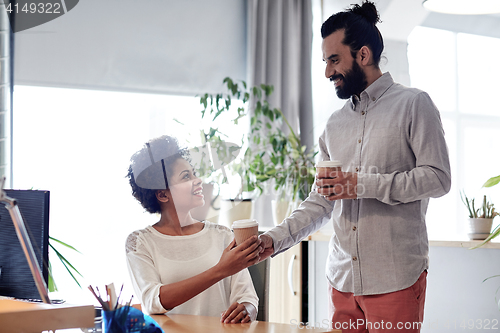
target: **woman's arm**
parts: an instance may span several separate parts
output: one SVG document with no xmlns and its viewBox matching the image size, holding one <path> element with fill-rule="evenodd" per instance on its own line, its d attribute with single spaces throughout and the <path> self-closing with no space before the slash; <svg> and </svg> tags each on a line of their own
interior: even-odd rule
<svg viewBox="0 0 500 333">
<path fill-rule="evenodd" d="M 187 301 L 210 287 L 219 281 L 240 271 L 256 263 L 259 259 L 259 254 L 260 250 L 259 243 L 255 235 L 238 246 L 236 248 L 234 239 L 224 251 L 218 263 L 213 267 L 199 274 L 187 279 L 177 282 L 161 286 L 159 296 L 160 302 L 165 309 L 169 310 Z"/>
</svg>

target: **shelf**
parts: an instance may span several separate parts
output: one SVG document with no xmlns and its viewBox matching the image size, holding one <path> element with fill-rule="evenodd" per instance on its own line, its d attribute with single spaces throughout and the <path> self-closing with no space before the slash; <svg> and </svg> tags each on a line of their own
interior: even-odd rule
<svg viewBox="0 0 500 333">
<path fill-rule="evenodd" d="M 429 240 L 429 246 L 442 247 L 451 247 L 468 248 L 473 247 L 479 245 L 483 241 L 473 240 Z M 331 237 L 331 234 L 319 231 L 309 236 L 308 235 L 307 240 L 312 241 L 329 241 Z M 488 243 L 480 247 L 483 248 L 496 249 L 500 249 L 500 241 L 496 239 Z"/>
</svg>

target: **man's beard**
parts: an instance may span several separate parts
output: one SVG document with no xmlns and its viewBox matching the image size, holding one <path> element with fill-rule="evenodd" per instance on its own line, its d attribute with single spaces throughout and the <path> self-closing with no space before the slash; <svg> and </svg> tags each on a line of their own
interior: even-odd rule
<svg viewBox="0 0 500 333">
<path fill-rule="evenodd" d="M 366 75 L 354 59 L 352 66 L 350 70 L 346 72 L 345 76 L 339 75 L 334 76 L 329 80 L 333 81 L 338 78 L 342 79 L 342 84 L 336 87 L 336 92 L 337 96 L 341 99 L 347 99 L 354 95 L 359 95 L 367 86 L 367 82 Z"/>
</svg>

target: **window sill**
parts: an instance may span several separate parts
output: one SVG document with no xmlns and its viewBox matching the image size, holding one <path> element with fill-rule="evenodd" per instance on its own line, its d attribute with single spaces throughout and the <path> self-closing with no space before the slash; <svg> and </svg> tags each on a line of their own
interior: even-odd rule
<svg viewBox="0 0 500 333">
<path fill-rule="evenodd" d="M 449 247 L 470 248 L 479 245 L 483 241 L 473 240 L 429 240 L 429 246 L 434 247 Z M 326 230 L 324 231 L 318 231 L 312 235 L 308 236 L 306 240 L 311 241 L 329 241 L 332 235 Z M 482 248 L 500 249 L 500 240 L 496 239 L 480 247 Z"/>
<path fill-rule="evenodd" d="M 446 240 L 429 240 L 429 246 L 440 247 L 455 247 L 470 248 L 478 245 L 482 243 L 482 241 L 478 240 L 458 240 L 454 241 Z M 485 244 L 480 247 L 481 248 L 500 249 L 500 242 L 496 239 L 493 241 L 491 241 Z"/>
</svg>

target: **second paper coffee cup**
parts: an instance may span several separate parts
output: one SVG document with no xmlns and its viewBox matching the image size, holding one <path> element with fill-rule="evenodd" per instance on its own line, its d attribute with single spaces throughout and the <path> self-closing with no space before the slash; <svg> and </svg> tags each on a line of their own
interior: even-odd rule
<svg viewBox="0 0 500 333">
<path fill-rule="evenodd" d="M 327 177 L 325 178 L 333 178 L 337 177 L 338 172 L 341 172 L 342 168 L 342 162 L 340 161 L 333 160 L 331 161 L 321 161 L 316 164 L 316 169 L 317 173 L 321 173 Z"/>
<path fill-rule="evenodd" d="M 233 222 L 232 226 L 234 234 L 236 241 L 236 245 L 243 243 L 247 239 L 254 235 L 258 236 L 258 222 L 253 219 L 245 219 L 243 220 L 238 220 Z"/>
</svg>

